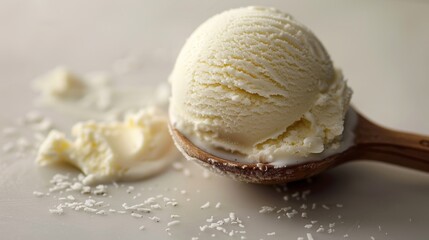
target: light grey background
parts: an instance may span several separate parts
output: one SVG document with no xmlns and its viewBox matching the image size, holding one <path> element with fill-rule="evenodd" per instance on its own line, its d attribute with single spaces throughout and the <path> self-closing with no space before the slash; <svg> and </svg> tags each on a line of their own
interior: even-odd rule
<svg viewBox="0 0 429 240">
<path fill-rule="evenodd" d="M 424 1 L 282 1 L 136 1 L 70 1 L 44 0 L 26 1 L 2 0 L 0 6 L 0 128 L 10 125 L 13 121 L 35 107 L 32 102 L 36 96 L 30 87 L 30 80 L 58 65 L 64 65 L 79 72 L 99 70 L 111 70 L 119 59 L 132 55 L 140 56 L 139 73 L 116 80 L 129 84 L 153 86 L 158 82 L 166 81 L 176 57 L 187 36 L 203 21 L 214 14 L 230 8 L 249 5 L 262 5 L 273 6 L 290 13 L 314 31 L 328 50 L 336 66 L 342 69 L 354 91 L 353 104 L 363 113 L 382 125 L 429 135 L 429 111 L 427 105 L 429 101 L 429 4 Z M 282 196 L 269 187 L 244 184 L 217 177 L 203 179 L 200 169 L 190 165 L 193 175 L 189 178 L 173 170 L 142 183 L 133 183 L 137 188 L 153 186 L 153 193 L 142 191 L 142 194 L 168 194 L 181 198 L 177 193 L 169 192 L 172 188 L 187 189 L 192 200 L 176 209 L 183 217 L 181 225 L 174 228 L 172 238 L 164 232 L 165 224 L 152 224 L 146 220 L 147 230 L 138 232 L 141 222 L 128 216 L 108 216 L 104 217 L 70 213 L 63 216 L 53 216 L 46 211 L 57 202 L 50 198 L 37 199 L 31 194 L 35 190 L 46 190 L 50 177 L 59 170 L 54 168 L 42 169 L 35 166 L 32 159 L 16 159 L 6 156 L 0 156 L 0 239 L 188 239 L 199 234 L 198 227 L 211 215 L 234 211 L 241 216 L 251 216 L 246 222 L 247 239 L 295 239 L 310 231 L 302 227 L 306 222 L 300 219 L 288 219 L 276 220 L 273 216 L 257 214 L 262 205 L 283 206 Z M 427 239 L 429 218 L 429 175 L 423 173 L 370 162 L 360 162 L 342 166 L 315 179 L 312 188 L 311 201 L 330 204 L 341 203 L 345 206 L 330 213 L 317 210 L 313 214 L 319 221 L 327 223 L 340 212 L 345 223 L 337 225 L 335 234 L 313 234 L 315 239 L 343 239 L 343 234 L 350 234 L 349 239 L 403 239 Z M 42 110 L 57 121 L 62 129 L 67 129 L 76 119 L 69 119 L 48 110 Z M 221 210 L 210 209 L 203 213 L 199 207 L 207 201 L 224 203 Z M 118 192 L 112 200 L 121 203 L 126 196 Z M 210 234 L 200 235 L 200 239 L 211 239 Z M 266 236 L 266 232 L 277 232 L 276 236 Z M 216 239 L 229 239 L 218 233 Z M 166 211 L 159 215 L 169 216 L 170 212 Z"/>
</svg>

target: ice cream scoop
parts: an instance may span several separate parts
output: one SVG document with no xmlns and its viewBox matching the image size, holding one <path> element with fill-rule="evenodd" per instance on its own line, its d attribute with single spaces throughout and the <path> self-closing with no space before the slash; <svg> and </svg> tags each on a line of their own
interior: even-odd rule
<svg viewBox="0 0 429 240">
<path fill-rule="evenodd" d="M 244 160 L 250 163 L 267 162 L 281 158 L 287 159 L 291 156 L 306 156 L 336 147 L 342 133 L 344 124 L 344 116 L 348 108 L 351 93 L 340 71 L 336 70 L 322 44 L 310 30 L 289 15 L 273 8 L 257 7 L 246 7 L 226 11 L 211 18 L 201 25 L 189 38 L 180 53 L 170 77 L 172 92 L 170 116 L 175 127 L 188 137 L 220 149 L 245 155 Z"/>
<path fill-rule="evenodd" d="M 329 168 L 353 159 L 368 158 L 390 162 L 421 169 L 428 170 L 429 142 L 426 137 L 390 131 L 372 124 L 349 107 L 351 93 L 340 71 L 335 69 L 329 56 L 321 43 L 312 32 L 289 15 L 273 8 L 259 7 L 246 7 L 227 11 L 212 17 L 195 30 L 182 48 L 170 77 L 172 92 L 170 108 L 170 131 L 177 146 L 186 157 L 219 172 L 247 182 L 268 183 L 279 183 L 292 181 L 315 175 Z M 410 160 L 404 161 L 400 156 L 406 156 Z"/>
</svg>

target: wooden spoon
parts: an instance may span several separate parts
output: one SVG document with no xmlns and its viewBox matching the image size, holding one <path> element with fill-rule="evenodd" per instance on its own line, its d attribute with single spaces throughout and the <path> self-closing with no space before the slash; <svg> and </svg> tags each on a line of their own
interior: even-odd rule
<svg viewBox="0 0 429 240">
<path fill-rule="evenodd" d="M 282 167 L 276 167 L 270 164 L 258 163 L 251 164 L 228 160 L 213 155 L 203 150 L 195 145 L 188 139 L 170 124 L 170 130 L 177 147 L 188 160 L 192 160 L 213 171 L 222 175 L 226 175 L 236 180 L 247 182 L 265 184 L 274 184 L 291 182 L 313 176 L 331 168 L 350 161 L 368 159 L 394 164 L 406 167 L 429 172 L 429 136 L 426 136 L 392 130 L 376 125 L 368 120 L 360 114 L 356 113 L 357 121 L 354 131 L 354 141 L 352 145 L 344 151 L 327 157 L 321 160 L 307 161 L 304 163 Z"/>
</svg>

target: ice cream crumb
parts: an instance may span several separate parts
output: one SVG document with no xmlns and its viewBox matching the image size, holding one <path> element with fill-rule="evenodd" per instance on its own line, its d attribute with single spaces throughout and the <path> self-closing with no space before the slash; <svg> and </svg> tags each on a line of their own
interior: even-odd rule
<svg viewBox="0 0 429 240">
<path fill-rule="evenodd" d="M 36 161 L 41 166 L 62 162 L 66 162 L 76 166 L 86 175 L 82 181 L 86 184 L 131 179 L 135 180 L 154 175 L 165 169 L 179 155 L 168 132 L 168 118 L 162 110 L 154 108 L 146 108 L 132 114 L 127 115 L 123 121 L 105 122 L 90 121 L 77 123 L 72 129 L 72 134 L 76 140 L 70 141 L 63 132 L 51 131 L 40 147 Z M 23 148 L 28 145 L 28 140 L 18 140 L 18 144 Z M 131 192 L 134 188 L 130 186 L 127 192 Z M 128 145 L 121 139 L 127 139 Z"/>
</svg>

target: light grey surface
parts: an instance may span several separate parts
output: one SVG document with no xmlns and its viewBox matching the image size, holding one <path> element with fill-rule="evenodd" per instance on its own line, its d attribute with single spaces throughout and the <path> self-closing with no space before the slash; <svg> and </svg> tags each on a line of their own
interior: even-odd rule
<svg viewBox="0 0 429 240">
<path fill-rule="evenodd" d="M 179 49 L 193 29 L 211 15 L 229 8 L 253 4 L 274 6 L 290 13 L 313 30 L 325 45 L 336 65 L 342 69 L 355 93 L 353 97 L 354 105 L 372 119 L 389 127 L 429 134 L 429 111 L 427 107 L 429 86 L 428 75 L 429 43 L 429 4 L 421 1 L 183 1 L 19 1 L 6 0 L 0 3 L 0 110 L 0 129 L 9 126 L 34 107 L 35 95 L 29 86 L 32 79 L 58 65 L 65 65 L 79 72 L 102 70 L 110 72 L 118 60 L 128 56 L 139 56 L 139 73 L 117 77 L 118 83 L 153 86 L 157 82 L 165 81 L 171 69 Z M 51 197 L 37 198 L 31 193 L 35 190 L 47 191 L 50 177 L 59 171 L 77 173 L 69 169 L 41 168 L 35 166 L 31 157 L 20 159 L 2 153 L 0 160 L 0 232 L 3 239 L 188 239 L 194 236 L 210 240 L 212 232 L 201 234 L 198 226 L 205 224 L 205 219 L 212 215 L 224 217 L 233 211 L 244 221 L 247 239 L 296 239 L 300 236 L 305 237 L 307 232 L 313 233 L 314 239 L 342 239 L 345 233 L 351 239 L 426 239 L 428 234 L 429 210 L 429 175 L 423 173 L 371 162 L 352 163 L 333 170 L 314 179 L 312 184 L 301 183 L 289 185 L 289 192 L 305 189 L 312 189 L 307 201 L 334 206 L 339 202 L 345 207 L 326 210 L 320 207 L 309 213 L 309 219 L 283 217 L 279 221 L 274 214 L 259 214 L 262 205 L 300 207 L 302 202 L 293 200 L 285 203 L 282 198 L 286 193 L 277 193 L 273 187 L 243 184 L 219 177 L 203 178 L 201 169 L 190 164 L 191 178 L 173 170 L 149 180 L 131 184 L 145 197 L 161 194 L 179 199 L 178 208 L 163 210 L 156 214 L 162 218 L 161 223 L 153 223 L 147 219 L 135 219 L 127 215 L 98 216 L 71 212 L 61 216 L 52 215 L 47 210 L 60 202 Z M 314 219 L 326 225 L 332 221 L 337 221 L 335 234 L 317 233 L 302 226 Z M 59 128 L 66 130 L 75 120 L 43 108 L 42 112 L 53 118 Z M 122 188 L 113 191 L 110 203 L 118 206 L 132 197 Z M 169 216 L 176 213 L 182 216 L 180 225 L 171 227 L 172 237 L 168 236 L 165 231 Z M 199 209 L 206 201 L 223 203 L 221 208 Z M 173 189 L 187 189 L 186 197 Z M 216 239 L 230 239 L 225 235 L 216 233 Z M 141 232 L 137 229 L 143 223 L 147 229 Z M 267 236 L 267 232 L 276 232 L 275 236 Z M 9 140 L 1 138 L 2 145 Z M 336 218 L 340 213 L 342 220 Z"/>
</svg>

